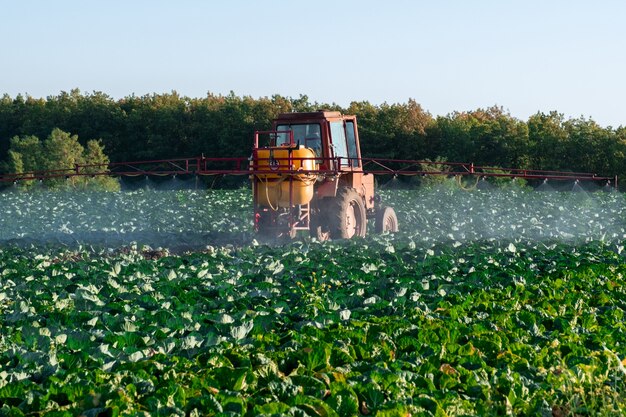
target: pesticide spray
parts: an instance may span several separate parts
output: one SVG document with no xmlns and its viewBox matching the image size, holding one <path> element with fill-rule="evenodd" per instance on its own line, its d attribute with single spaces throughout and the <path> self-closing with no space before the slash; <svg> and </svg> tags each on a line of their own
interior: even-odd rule
<svg viewBox="0 0 626 417">
<path fill-rule="evenodd" d="M 74 191 L 53 192 L 43 188 L 25 192 L 9 187 L 0 196 L 0 209 L 4 214 L 0 219 L 0 243 L 21 245 L 44 245 L 116 247 L 136 243 L 143 245 L 181 250 L 200 250 L 209 245 L 247 245 L 256 243 L 252 228 L 252 205 L 249 188 L 233 190 L 195 190 L 195 180 L 171 177 L 167 180 L 152 181 L 133 190 L 116 192 Z M 451 180 L 433 187 L 403 190 L 393 179 L 380 187 L 379 192 L 384 203 L 395 206 L 401 230 L 393 237 L 398 243 L 407 241 L 426 246 L 443 243 L 507 240 L 543 242 L 553 241 L 577 243 L 592 241 L 612 242 L 626 239 L 626 205 L 620 193 L 588 192 L 576 184 L 569 184 L 569 191 L 558 191 L 549 183 L 540 184 L 536 189 L 517 187 L 503 189 L 481 180 L 472 191 L 460 190 Z M 277 245 L 286 244 L 285 240 L 261 243 Z M 371 218 L 367 229 L 374 230 Z M 303 233 L 298 238 L 311 239 Z"/>
</svg>

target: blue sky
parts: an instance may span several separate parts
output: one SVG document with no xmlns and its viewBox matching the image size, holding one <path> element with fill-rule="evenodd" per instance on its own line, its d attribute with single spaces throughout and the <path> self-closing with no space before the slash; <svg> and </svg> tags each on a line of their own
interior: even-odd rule
<svg viewBox="0 0 626 417">
<path fill-rule="evenodd" d="M 576 0 L 451 0 L 427 1 L 377 0 L 314 1 L 282 0 L 179 0 L 175 1 L 121 0 L 0 0 L 0 93 L 44 97 L 77 88 L 84 92 L 101 91 L 115 97 L 176 91 L 185 96 L 202 97 L 208 93 L 258 96 L 280 95 L 294 97 L 305 94 L 313 101 L 346 105 L 353 101 L 404 103 L 411 97 L 434 115 L 499 105 L 521 120 L 539 111 L 557 110 L 567 117 L 590 117 L 604 126 L 626 125 L 626 2 L 619 0 L 580 1 Z"/>
</svg>

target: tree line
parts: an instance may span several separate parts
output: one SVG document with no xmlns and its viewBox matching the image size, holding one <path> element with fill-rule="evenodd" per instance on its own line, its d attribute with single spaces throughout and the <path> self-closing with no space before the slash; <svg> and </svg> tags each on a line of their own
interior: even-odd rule
<svg viewBox="0 0 626 417">
<path fill-rule="evenodd" d="M 351 103 L 347 108 L 334 104 L 311 102 L 305 94 L 295 98 L 279 96 L 255 98 L 247 96 L 208 94 L 201 98 L 184 97 L 175 92 L 114 99 L 102 92 L 81 93 L 78 89 L 43 98 L 19 95 L 14 98 L 6 94 L 0 99 L 0 160 L 4 162 L 0 167 L 5 172 L 11 169 L 11 144 L 30 138 L 48 138 L 55 129 L 74 135 L 82 147 L 88 147 L 89 140 L 97 140 L 111 162 L 200 156 L 214 157 L 249 156 L 255 130 L 268 130 L 272 120 L 278 113 L 295 111 L 334 110 L 357 115 L 363 156 L 408 159 L 439 159 L 508 168 L 524 168 L 591 172 L 606 176 L 626 174 L 626 127 L 602 127 L 590 118 L 567 118 L 559 112 L 536 113 L 524 121 L 514 117 L 500 107 L 450 113 L 444 116 L 433 116 L 413 99 L 404 103 L 375 105 L 365 101 Z"/>
</svg>

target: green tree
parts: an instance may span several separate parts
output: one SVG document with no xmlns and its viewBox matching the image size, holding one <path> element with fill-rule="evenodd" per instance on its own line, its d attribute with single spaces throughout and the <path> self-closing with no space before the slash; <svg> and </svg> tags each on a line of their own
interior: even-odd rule
<svg viewBox="0 0 626 417">
<path fill-rule="evenodd" d="M 104 150 L 101 140 L 89 140 L 83 154 L 84 163 L 85 167 L 80 172 L 87 174 L 94 174 L 91 176 L 85 176 L 81 177 L 82 181 L 81 185 L 85 188 L 95 189 L 107 191 L 116 191 L 120 189 L 119 179 L 106 175 L 102 174 L 108 172 L 108 166 L 110 161 Z"/>
<path fill-rule="evenodd" d="M 610 175 L 619 169 L 619 160 L 623 155 L 623 149 L 620 148 L 616 133 L 612 128 L 603 128 L 591 119 L 579 118 L 569 120 L 564 123 L 564 128 L 568 134 L 568 138 L 566 152 L 567 163 L 578 171 L 589 172 L 604 175 Z"/>
<path fill-rule="evenodd" d="M 46 170 L 54 170 L 59 177 L 46 180 L 45 183 L 49 188 L 65 188 L 67 184 L 65 175 L 70 175 L 74 173 L 78 173 L 78 166 L 84 164 L 84 148 L 78 141 L 78 135 L 72 135 L 55 127 L 43 144 L 45 155 L 42 168 Z M 71 186 L 77 186 L 83 182 L 80 178 L 72 176 L 68 178 Z"/>
<path fill-rule="evenodd" d="M 543 113 L 538 113 L 530 117 L 527 123 L 528 124 L 530 151 L 530 159 L 533 168 L 547 170 L 559 170 L 568 169 L 568 165 L 564 160 L 563 156 L 567 147 L 568 136 L 567 132 L 564 128 L 564 115 L 554 111 L 547 114 Z"/>
<path fill-rule="evenodd" d="M 44 153 L 44 146 L 36 136 L 16 137 L 11 138 L 10 145 L 10 155 L 14 156 L 9 161 L 9 169 L 16 173 L 21 173 L 37 171 L 44 169 L 43 165 Z M 18 158 L 20 162 L 17 163 Z"/>
<path fill-rule="evenodd" d="M 109 190 L 119 189 L 119 184 L 116 179 L 106 176 L 97 175 L 93 176 L 81 174 L 93 174 L 106 171 L 109 161 L 100 142 L 95 140 L 88 141 L 86 150 L 78 141 L 78 136 L 69 134 L 55 127 L 43 143 L 36 136 L 16 137 L 12 138 L 7 160 L 4 163 L 4 170 L 8 173 L 20 174 L 31 173 L 34 178 L 38 177 L 42 171 L 47 171 L 46 177 L 43 181 L 48 188 L 55 189 L 80 188 L 97 188 Z M 20 187 L 29 189 L 36 180 L 26 180 L 19 183 Z M 88 165 L 85 169 L 84 165 Z"/>
<path fill-rule="evenodd" d="M 486 109 L 481 109 L 468 113 L 470 120 L 472 140 L 476 147 L 475 163 L 482 165 L 510 168 L 528 168 L 529 159 L 526 152 L 528 141 L 528 129 L 526 123 L 514 118 L 501 107 L 494 106 Z"/>
<path fill-rule="evenodd" d="M 528 129 L 526 123 L 514 118 L 500 107 L 495 106 L 485 109 L 478 109 L 470 112 L 454 113 L 436 119 L 435 127 L 430 132 L 431 137 L 438 138 L 439 146 L 435 151 L 440 155 L 444 155 L 449 161 L 464 162 L 473 162 L 479 165 L 501 167 L 507 168 L 512 167 L 526 168 L 529 164 L 529 156 L 527 150 L 529 141 L 528 136 Z"/>
<path fill-rule="evenodd" d="M 443 155 L 447 160 L 455 162 L 471 161 L 475 161 L 476 147 L 473 141 L 473 137 L 470 133 L 471 126 L 469 118 L 466 113 L 452 113 L 445 116 L 438 117 L 436 121 L 437 131 L 433 132 L 433 136 L 438 137 L 440 143 L 439 148 L 435 150 L 437 155 Z"/>
<path fill-rule="evenodd" d="M 614 153 L 611 158 L 614 162 L 616 167 L 614 172 L 612 171 L 606 175 L 618 175 L 622 180 L 626 178 L 626 126 L 621 126 L 615 130 L 615 146 Z"/>
<path fill-rule="evenodd" d="M 384 103 L 380 106 L 376 106 L 366 101 L 360 102 L 352 102 L 347 110 L 341 110 L 345 113 L 355 114 L 358 120 L 362 157 L 394 158 L 407 159 L 417 159 L 425 156 L 422 145 L 425 139 L 427 127 L 433 122 L 432 116 L 427 112 L 414 99 L 409 99 L 407 104 L 391 104 Z"/>
<path fill-rule="evenodd" d="M 15 136 L 10 141 L 10 146 L 7 159 L 2 164 L 2 170 L 7 173 L 14 174 L 32 174 L 25 176 L 35 177 L 38 171 L 43 170 L 44 156 L 44 146 L 36 136 L 29 136 L 21 137 Z M 29 189 L 37 182 L 33 179 L 20 181 L 19 186 L 22 188 Z"/>
<path fill-rule="evenodd" d="M 8 173 L 21 174 L 25 172 L 23 159 L 22 154 L 13 150 L 9 150 L 8 155 L 8 159 L 4 166 L 3 172 L 4 171 Z"/>
</svg>

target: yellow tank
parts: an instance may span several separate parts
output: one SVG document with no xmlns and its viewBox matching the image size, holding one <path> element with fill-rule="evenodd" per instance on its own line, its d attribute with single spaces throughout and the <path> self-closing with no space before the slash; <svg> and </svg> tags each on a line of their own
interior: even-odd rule
<svg viewBox="0 0 626 417">
<path fill-rule="evenodd" d="M 254 175 L 254 184 L 257 189 L 256 195 L 257 204 L 275 209 L 279 207 L 290 207 L 290 193 L 291 195 L 291 205 L 308 204 L 314 196 L 314 183 L 316 178 L 314 174 L 300 173 L 284 173 L 288 171 L 308 171 L 316 169 L 315 153 L 310 149 L 302 146 L 296 149 L 283 148 L 261 149 L 257 150 L 257 157 L 256 166 L 259 171 L 272 171 L 267 173 L 258 174 Z"/>
</svg>

